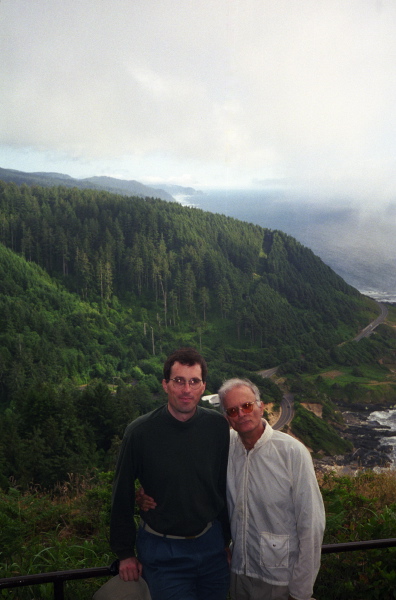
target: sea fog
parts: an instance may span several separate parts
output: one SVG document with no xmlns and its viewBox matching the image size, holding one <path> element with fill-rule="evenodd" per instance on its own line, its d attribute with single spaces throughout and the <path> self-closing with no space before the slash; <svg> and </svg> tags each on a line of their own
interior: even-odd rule
<svg viewBox="0 0 396 600">
<path fill-rule="evenodd" d="M 315 201 L 288 197 L 281 191 L 264 192 L 256 191 L 226 191 L 212 190 L 190 196 L 179 196 L 175 199 L 184 204 L 254 223 L 266 228 L 278 229 L 294 237 L 305 246 L 307 246 L 346 281 L 363 293 L 376 299 L 396 303 L 396 202 L 381 206 L 375 205 L 362 207 L 351 201 Z"/>
</svg>

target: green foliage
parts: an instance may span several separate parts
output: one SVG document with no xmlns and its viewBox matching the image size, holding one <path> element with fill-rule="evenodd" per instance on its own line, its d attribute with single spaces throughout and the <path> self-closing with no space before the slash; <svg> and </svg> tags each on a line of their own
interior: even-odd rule
<svg viewBox="0 0 396 600">
<path fill-rule="evenodd" d="M 90 481 L 81 479 L 71 480 L 54 497 L 34 491 L 22 493 L 13 487 L 6 493 L 0 493 L 0 577 L 8 577 L 17 575 L 109 565 L 115 559 L 109 553 L 108 530 L 113 473 L 99 473 L 95 479 Z M 102 582 L 98 580 L 70 581 L 65 587 L 65 595 L 66 599 L 91 597 Z M 41 585 L 4 592 L 7 598 L 17 598 L 23 600 L 32 598 L 49 599 L 53 598 L 53 589 L 51 585 Z"/>
<path fill-rule="evenodd" d="M 21 574 L 34 573 L 109 565 L 114 559 L 108 549 L 109 520 L 113 472 L 99 472 L 92 479 L 72 478 L 51 497 L 33 490 L 23 493 L 13 487 L 6 493 L 0 493 L 0 578 Z M 325 475 L 320 483 L 326 510 L 326 527 L 324 543 L 336 543 L 393 537 L 396 525 L 396 478 L 393 472 L 379 474 L 369 471 L 353 477 L 337 476 L 333 473 Z M 321 568 L 316 582 L 314 596 L 324 600 L 370 600 L 394 598 L 395 585 L 395 549 L 360 551 L 323 555 Z M 91 597 L 104 580 L 86 580 L 66 583 L 65 596 L 67 600 L 81 600 Z M 52 587 L 42 585 L 3 592 L 7 597 L 23 600 L 52 598 Z"/>
<path fill-rule="evenodd" d="M 321 487 L 326 509 L 326 527 L 324 543 L 336 543 L 377 539 L 393 538 L 396 526 L 396 505 L 395 501 L 396 481 L 393 473 L 380 475 L 370 472 L 365 472 L 354 478 L 344 476 L 339 478 L 333 474 L 325 475 Z M 396 598 L 396 571 L 395 566 L 396 548 L 348 552 L 340 554 L 330 554 L 322 556 L 322 564 L 315 587 L 315 596 L 328 600 L 361 600 L 392 599 Z"/>
<path fill-rule="evenodd" d="M 295 402 L 295 415 L 291 424 L 291 431 L 307 446 L 315 452 L 322 450 L 327 454 L 332 455 L 342 454 L 351 451 L 353 446 L 349 441 L 345 440 L 339 436 L 333 427 L 302 406 L 297 402 Z"/>
<path fill-rule="evenodd" d="M 31 387 L 26 396 L 20 398 L 14 412 L 8 408 L 4 415 L 0 415 L 0 463 L 2 476 L 0 484 L 3 489 L 8 489 L 11 478 L 25 489 L 31 483 L 39 484 L 45 488 L 52 489 L 57 483 L 66 481 L 70 473 L 84 474 L 96 467 L 105 468 L 113 467 L 119 443 L 127 424 L 140 415 L 153 409 L 163 402 L 163 398 L 158 398 L 151 392 L 144 379 L 154 377 L 150 375 L 144 375 L 143 380 L 132 384 L 120 383 L 114 391 L 102 382 L 93 380 L 89 385 L 76 388 L 71 385 L 52 386 L 42 383 Z M 158 382 L 153 380 L 153 387 L 158 387 Z"/>
<path fill-rule="evenodd" d="M 393 405 L 396 401 L 396 384 L 391 384 L 378 386 L 374 385 L 362 385 L 356 382 L 352 382 L 345 385 L 337 383 L 333 384 L 329 393 L 330 397 L 336 402 L 346 403 L 352 407 L 355 405 L 368 405 L 372 404 Z"/>
<path fill-rule="evenodd" d="M 371 366 L 381 358 L 384 370 L 395 362 L 396 337 L 392 329 L 381 325 L 370 339 L 342 344 L 370 321 L 376 313 L 376 305 L 349 286 L 309 250 L 288 235 L 222 216 L 154 199 L 127 198 L 93 190 L 18 186 L 0 183 L 0 491 L 0 576 L 109 564 L 108 527 L 112 472 L 125 425 L 163 402 L 162 367 L 165 356 L 177 347 L 191 345 L 201 349 L 209 364 L 207 391 L 215 393 L 226 377 L 248 377 L 258 385 L 264 401 L 279 404 L 283 392 L 269 379 L 261 379 L 258 370 L 281 365 L 278 374 L 292 375 L 297 402 L 292 431 L 310 447 L 334 455 L 351 449 L 330 426 L 340 418 L 331 400 L 348 402 L 396 398 L 394 386 L 371 387 L 368 379 L 382 378 Z M 370 551 L 371 562 L 362 554 L 356 563 L 349 557 L 337 568 L 330 558 L 318 582 L 321 598 L 388 598 L 396 577 L 389 565 L 394 553 Z M 385 537 L 395 527 L 393 504 L 381 506 L 355 492 L 351 483 L 342 481 L 328 491 L 328 537 L 339 540 L 359 536 Z M 312 383 L 318 372 L 333 362 L 346 368 L 348 380 L 331 388 L 324 377 Z M 65 597 L 74 599 L 91 597 L 99 582 L 68 582 Z M 53 597 L 50 585 L 20 590 L 7 598 Z M 323 420 L 303 408 L 299 402 L 319 402 L 323 409 Z M 352 595 L 365 587 L 373 595 Z M 371 587 L 380 580 L 380 595 Z"/>
<path fill-rule="evenodd" d="M 228 335 L 237 328 L 237 337 L 244 340 L 244 347 L 288 346 L 298 338 L 306 349 L 316 340 L 320 346 L 328 348 L 341 339 L 337 329 L 353 332 L 360 321 L 369 319 L 367 302 L 309 250 L 289 236 L 230 218 L 154 199 L 128 198 L 91 190 L 18 186 L 0 182 L 0 242 L 30 262 L 35 262 L 82 299 L 96 302 L 109 307 L 119 298 L 133 298 L 134 305 L 142 301 L 140 339 L 145 328 L 147 340 L 138 340 L 148 350 L 152 342 L 156 353 L 163 346 L 166 331 L 171 325 L 174 329 L 181 319 L 197 320 L 196 335 L 202 322 L 218 317 L 227 323 Z M 94 371 L 95 375 L 112 374 L 99 362 Z"/>
<path fill-rule="evenodd" d="M 111 469 L 126 423 L 164 402 L 161 384 L 163 359 L 178 346 L 190 345 L 201 349 L 209 363 L 208 391 L 215 393 L 225 379 L 232 376 L 248 377 L 258 384 L 265 400 L 279 402 L 282 394 L 276 385 L 259 377 L 256 372 L 288 361 L 299 372 L 313 372 L 317 364 L 328 364 L 333 346 L 354 335 L 357 328 L 368 321 L 374 308 L 308 249 L 281 232 L 156 199 L 129 198 L 87 189 L 27 187 L 0 182 L 0 279 L 3 287 L 0 297 L 0 486 L 7 491 L 12 476 L 24 489 L 32 482 L 48 489 L 67 479 L 68 473 L 84 473 L 93 468 Z M 352 346 L 341 351 L 340 360 L 353 361 L 357 350 Z M 388 334 L 386 344 L 391 358 L 394 342 Z M 363 358 L 372 351 L 362 343 Z M 382 351 L 385 341 L 377 346 L 375 357 Z"/>
</svg>

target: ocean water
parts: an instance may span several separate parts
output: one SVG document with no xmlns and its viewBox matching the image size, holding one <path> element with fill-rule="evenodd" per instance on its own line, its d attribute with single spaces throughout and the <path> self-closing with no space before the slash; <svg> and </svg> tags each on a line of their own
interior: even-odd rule
<svg viewBox="0 0 396 600">
<path fill-rule="evenodd" d="M 316 202 L 302 198 L 292 198 L 283 192 L 275 190 L 271 192 L 251 191 L 212 190 L 190 196 L 181 196 L 175 197 L 180 203 L 254 223 L 266 228 L 277 229 L 293 236 L 304 245 L 308 247 L 346 281 L 363 293 L 376 299 L 396 303 L 396 202 L 379 206 L 375 204 L 362 207 L 358 203 L 350 201 L 331 200 Z"/>
<path fill-rule="evenodd" d="M 382 425 L 387 426 L 392 430 L 396 431 L 396 409 L 389 409 L 384 411 L 376 411 L 371 413 L 368 420 L 372 421 L 376 421 Z M 395 470 L 396 468 L 396 436 L 382 438 L 382 445 L 392 447 L 391 457 L 392 463 L 391 468 Z"/>
</svg>

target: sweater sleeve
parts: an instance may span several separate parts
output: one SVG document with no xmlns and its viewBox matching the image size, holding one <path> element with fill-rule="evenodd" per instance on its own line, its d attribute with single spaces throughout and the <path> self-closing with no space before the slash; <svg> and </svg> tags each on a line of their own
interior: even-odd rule
<svg viewBox="0 0 396 600">
<path fill-rule="evenodd" d="M 221 524 L 224 538 L 225 546 L 228 547 L 231 541 L 231 533 L 229 516 L 228 512 L 226 491 L 227 483 L 227 471 L 228 459 L 230 444 L 230 431 L 227 423 L 227 427 L 222 454 L 222 460 L 220 470 L 220 487 L 224 500 L 224 505 L 218 517 Z"/>
<path fill-rule="evenodd" d="M 295 452 L 293 463 L 293 494 L 299 546 L 299 554 L 293 569 L 292 577 L 289 584 L 289 594 L 297 600 L 308 600 L 312 597 L 314 583 L 320 566 L 322 541 L 325 525 L 325 515 L 323 501 L 314 470 L 311 457 L 307 449 L 301 445 L 300 452 Z"/>
<path fill-rule="evenodd" d="M 135 556 L 136 527 L 134 520 L 135 496 L 136 462 L 136 458 L 132 450 L 132 438 L 133 430 L 129 429 L 124 436 L 117 464 L 113 487 L 112 504 L 110 526 L 110 547 L 120 560 Z"/>
</svg>

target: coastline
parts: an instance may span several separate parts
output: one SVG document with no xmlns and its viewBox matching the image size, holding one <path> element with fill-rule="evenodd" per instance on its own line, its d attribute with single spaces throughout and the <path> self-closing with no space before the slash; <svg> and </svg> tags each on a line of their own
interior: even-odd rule
<svg viewBox="0 0 396 600">
<path fill-rule="evenodd" d="M 384 439 L 396 436 L 396 426 L 390 427 L 382 424 L 374 419 L 369 420 L 372 413 L 389 410 L 388 406 L 370 405 L 372 406 L 355 405 L 351 407 L 340 407 L 344 420 L 344 427 L 338 432 L 342 437 L 352 442 L 353 446 L 352 452 L 342 455 L 314 459 L 315 470 L 322 472 L 327 472 L 333 470 L 340 474 L 352 475 L 359 471 L 367 469 L 376 471 L 389 470 L 396 470 L 396 465 L 394 461 L 394 447 L 383 443 Z"/>
</svg>

